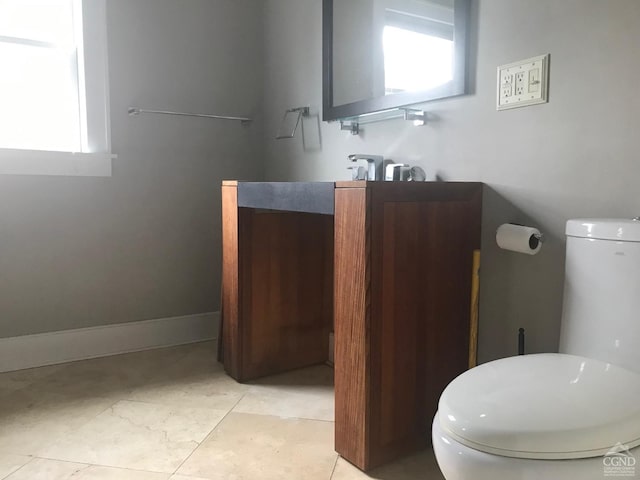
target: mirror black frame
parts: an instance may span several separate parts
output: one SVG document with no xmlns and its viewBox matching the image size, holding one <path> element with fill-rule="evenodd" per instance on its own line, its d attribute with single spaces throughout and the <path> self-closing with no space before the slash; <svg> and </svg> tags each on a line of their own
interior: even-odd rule
<svg viewBox="0 0 640 480">
<path fill-rule="evenodd" d="M 451 82 L 437 88 L 425 91 L 401 93 L 363 100 L 337 106 L 333 106 L 333 0 L 323 0 L 323 121 L 331 121 L 408 106 L 459 95 L 467 93 L 467 46 L 470 0 L 454 0 L 454 77 Z"/>
</svg>

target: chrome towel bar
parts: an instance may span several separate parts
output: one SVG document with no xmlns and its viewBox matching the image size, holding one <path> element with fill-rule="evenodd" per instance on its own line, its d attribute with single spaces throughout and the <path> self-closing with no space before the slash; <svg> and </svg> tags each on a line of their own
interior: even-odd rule
<svg viewBox="0 0 640 480">
<path fill-rule="evenodd" d="M 253 119 L 245 117 L 227 116 L 209 114 L 178 112 L 162 110 L 158 110 L 144 109 L 136 107 L 128 107 L 128 114 L 131 116 L 137 116 L 141 114 L 156 114 L 171 115 L 210 118 L 223 120 L 240 121 L 244 125 L 250 123 Z"/>
</svg>

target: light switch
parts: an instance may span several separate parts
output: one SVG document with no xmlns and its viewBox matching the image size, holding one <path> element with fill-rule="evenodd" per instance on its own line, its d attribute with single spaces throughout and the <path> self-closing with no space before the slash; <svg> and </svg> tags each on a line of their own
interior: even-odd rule
<svg viewBox="0 0 640 480">
<path fill-rule="evenodd" d="M 548 102 L 549 53 L 548 54 L 516 62 L 498 67 L 497 110 L 501 110 Z"/>
<path fill-rule="evenodd" d="M 529 72 L 528 92 L 538 92 L 540 89 L 540 68 L 532 68 Z"/>
</svg>

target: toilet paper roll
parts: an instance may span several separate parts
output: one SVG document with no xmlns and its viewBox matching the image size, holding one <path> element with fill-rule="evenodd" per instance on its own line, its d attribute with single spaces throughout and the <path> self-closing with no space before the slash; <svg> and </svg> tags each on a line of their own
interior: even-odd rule
<svg viewBox="0 0 640 480">
<path fill-rule="evenodd" d="M 512 224 L 503 224 L 497 229 L 496 236 L 496 241 L 499 247 L 503 249 L 531 255 L 537 254 L 540 250 L 542 246 L 541 238 L 541 234 L 538 229 L 531 227 Z"/>
</svg>

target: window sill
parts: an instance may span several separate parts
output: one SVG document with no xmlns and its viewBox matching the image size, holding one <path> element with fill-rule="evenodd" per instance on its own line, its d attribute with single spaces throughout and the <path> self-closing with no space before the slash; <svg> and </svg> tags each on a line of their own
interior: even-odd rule
<svg viewBox="0 0 640 480">
<path fill-rule="evenodd" d="M 112 177 L 112 161 L 118 155 L 103 153 L 82 153 L 47 151 L 10 149 L 0 149 L 0 175 L 34 175 L 57 176 L 75 176 Z"/>
</svg>

